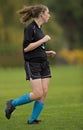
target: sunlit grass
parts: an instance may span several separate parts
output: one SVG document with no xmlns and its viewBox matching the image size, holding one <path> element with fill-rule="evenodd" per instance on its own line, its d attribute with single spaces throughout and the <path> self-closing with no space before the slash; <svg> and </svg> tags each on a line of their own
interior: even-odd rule
<svg viewBox="0 0 83 130">
<path fill-rule="evenodd" d="M 51 68 L 52 74 L 52 78 L 50 84 L 48 93 L 45 107 L 42 113 L 39 118 L 43 121 L 40 123 L 42 124 L 33 126 L 28 126 L 27 123 L 26 123 L 30 115 L 32 108 L 33 103 L 31 104 L 25 105 L 17 108 L 13 114 L 10 120 L 7 120 L 4 115 L 4 112 L 6 100 L 15 98 L 23 94 L 31 91 L 31 89 L 29 86 L 29 82 L 25 80 L 25 73 L 23 68 L 5 68 L 7 69 L 0 68 L 0 113 L 0 130 L 19 130 L 17 129 L 24 130 L 69 130 L 82 130 L 83 128 L 83 88 L 82 73 L 83 67 L 81 66 L 64 66 L 60 67 L 56 66 Z"/>
</svg>

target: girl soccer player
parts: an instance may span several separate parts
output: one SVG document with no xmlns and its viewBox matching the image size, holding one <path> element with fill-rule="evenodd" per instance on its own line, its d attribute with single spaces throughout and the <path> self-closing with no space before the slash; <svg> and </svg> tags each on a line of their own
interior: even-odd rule
<svg viewBox="0 0 83 130">
<path fill-rule="evenodd" d="M 53 56 L 57 53 L 53 51 L 46 51 L 45 44 L 52 38 L 48 35 L 44 35 L 44 34 L 41 27 L 45 23 L 47 23 L 50 17 L 49 10 L 45 5 L 36 5 L 34 6 L 25 6 L 20 10 L 17 12 L 20 14 L 22 14 L 21 21 L 22 22 L 24 23 L 33 18 L 33 21 L 27 25 L 24 29 L 24 34 L 23 47 L 23 51 L 25 67 L 26 76 L 26 80 L 29 80 L 31 85 L 32 91 L 32 92 L 24 94 L 24 95 L 18 98 L 11 100 L 7 101 L 6 105 L 5 114 L 6 118 L 9 119 L 10 119 L 12 113 L 16 108 L 17 106 L 29 103 L 33 101 L 34 101 L 34 104 L 31 116 L 27 122 L 29 124 L 39 124 L 40 120 L 38 120 L 38 118 L 40 114 L 43 109 L 47 93 L 48 89 L 48 87 L 51 76 L 49 65 L 49 63 L 47 59 L 47 56 Z"/>
</svg>

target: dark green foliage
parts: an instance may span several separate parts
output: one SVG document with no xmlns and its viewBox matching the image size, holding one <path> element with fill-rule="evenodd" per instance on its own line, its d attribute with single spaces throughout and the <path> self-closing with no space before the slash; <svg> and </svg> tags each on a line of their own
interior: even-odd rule
<svg viewBox="0 0 83 130">
<path fill-rule="evenodd" d="M 50 35 L 52 39 L 47 45 L 47 50 L 52 49 L 56 51 L 60 50 L 63 47 L 68 47 L 66 48 L 71 49 L 78 48 L 83 49 L 83 27 L 83 4 L 82 0 L 74 0 L 76 1 L 70 0 L 40 0 L 42 1 L 37 0 L 33 1 L 35 0 L 9 0 L 3 1 L 5 0 L 0 0 L 0 60 L 1 58 L 0 64 L 0 65 L 4 64 L 1 62 L 2 60 L 2 55 L 5 56 L 9 55 L 7 56 L 13 55 L 12 59 L 16 59 L 14 58 L 18 55 L 23 55 L 21 54 L 23 35 L 23 29 L 25 25 L 22 25 L 19 21 L 20 15 L 19 17 L 16 13 L 16 11 L 23 7 L 23 5 L 43 4 L 47 5 L 49 7 L 51 15 L 51 18 L 49 22 L 44 27 L 44 33 Z"/>
</svg>

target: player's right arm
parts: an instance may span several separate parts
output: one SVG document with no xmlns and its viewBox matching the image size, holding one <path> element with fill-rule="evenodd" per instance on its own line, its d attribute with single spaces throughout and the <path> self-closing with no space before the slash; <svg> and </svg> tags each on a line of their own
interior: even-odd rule
<svg viewBox="0 0 83 130">
<path fill-rule="evenodd" d="M 46 42 L 50 40 L 52 38 L 48 35 L 45 35 L 43 38 L 33 43 L 30 43 L 25 49 L 24 47 L 24 52 L 28 52 L 33 50 L 40 46 L 41 44 Z"/>
</svg>

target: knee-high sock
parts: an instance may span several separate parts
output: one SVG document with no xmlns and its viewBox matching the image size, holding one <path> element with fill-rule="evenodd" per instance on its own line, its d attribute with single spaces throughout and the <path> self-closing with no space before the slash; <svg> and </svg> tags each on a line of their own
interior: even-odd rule
<svg viewBox="0 0 83 130">
<path fill-rule="evenodd" d="M 41 112 L 44 106 L 44 103 L 43 102 L 35 101 L 33 109 L 32 114 L 29 120 L 30 123 L 35 120 L 37 119 Z"/>
<path fill-rule="evenodd" d="M 24 94 L 24 95 L 12 101 L 12 105 L 15 107 L 21 105 L 29 103 L 33 100 L 30 99 L 30 94 Z"/>
</svg>

